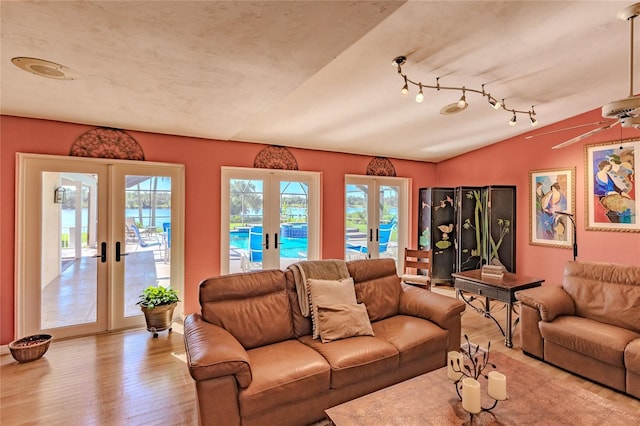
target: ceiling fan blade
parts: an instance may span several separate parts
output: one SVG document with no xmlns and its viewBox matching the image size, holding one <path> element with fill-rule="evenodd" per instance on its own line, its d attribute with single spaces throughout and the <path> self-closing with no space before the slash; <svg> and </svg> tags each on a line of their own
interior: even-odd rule
<svg viewBox="0 0 640 426">
<path fill-rule="evenodd" d="M 533 138 L 550 134 L 552 134 L 574 129 L 593 125 L 601 125 L 609 122 L 610 121 L 603 120 L 602 121 L 592 122 L 564 128 L 551 131 L 543 133 L 541 133 L 525 136 L 525 139 L 529 139 Z"/>
<path fill-rule="evenodd" d="M 611 128 L 615 125 L 619 123 L 619 121 L 615 121 L 605 126 L 595 129 L 583 134 L 564 142 L 559 144 L 552 147 L 552 149 L 556 149 L 565 147 L 577 142 L 578 142 L 591 136 Z"/>
</svg>

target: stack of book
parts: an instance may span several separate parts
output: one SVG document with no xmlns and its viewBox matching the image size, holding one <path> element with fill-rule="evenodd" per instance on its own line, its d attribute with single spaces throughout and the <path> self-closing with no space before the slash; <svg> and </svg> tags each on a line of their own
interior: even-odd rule
<svg viewBox="0 0 640 426">
<path fill-rule="evenodd" d="M 504 274 L 505 269 L 504 266 L 498 265 L 491 265 L 487 264 L 482 266 L 481 273 L 482 276 L 489 277 L 502 278 Z"/>
</svg>

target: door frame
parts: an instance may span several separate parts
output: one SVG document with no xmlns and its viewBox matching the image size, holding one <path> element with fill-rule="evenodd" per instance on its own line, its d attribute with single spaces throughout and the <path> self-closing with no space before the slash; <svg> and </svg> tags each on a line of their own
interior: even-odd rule
<svg viewBox="0 0 640 426">
<path fill-rule="evenodd" d="M 410 178 L 346 174 L 344 188 L 345 192 L 345 219 L 346 217 L 346 209 L 347 185 L 362 184 L 368 185 L 369 191 L 367 210 L 367 221 L 369 229 L 378 229 L 380 225 L 379 204 L 379 200 L 378 195 L 380 186 L 395 186 L 399 187 L 398 211 L 397 224 L 397 245 L 396 262 L 398 270 L 403 270 L 404 264 L 404 248 L 408 245 L 411 226 L 411 219 L 409 206 L 411 205 L 411 195 L 409 190 L 412 181 Z M 368 241 L 368 251 L 379 255 L 377 242 Z M 343 227 L 346 226 L 346 219 L 343 223 Z M 346 228 L 344 232 L 346 236 Z"/>
<path fill-rule="evenodd" d="M 230 214 L 229 197 L 231 189 L 229 183 L 231 179 L 252 179 L 265 181 L 263 189 L 263 229 L 267 229 L 271 232 L 280 232 L 280 214 L 264 214 L 275 203 L 279 206 L 280 187 L 271 183 L 273 176 L 278 176 L 278 182 L 283 180 L 302 181 L 307 182 L 309 186 L 308 215 L 308 248 L 307 259 L 312 260 L 321 258 L 321 228 L 322 224 L 321 215 L 321 172 L 233 167 L 221 167 L 221 198 L 220 207 L 221 211 L 220 230 L 220 274 L 229 274 L 229 222 Z M 279 262 L 279 250 L 263 254 L 263 261 Z M 274 267 L 279 268 L 275 263 Z"/>
<path fill-rule="evenodd" d="M 41 256 L 42 246 L 40 241 L 29 240 L 28 230 L 33 226 L 33 215 L 40 219 L 42 212 L 31 212 L 27 219 L 26 210 L 34 202 L 39 205 L 38 197 L 42 197 L 42 183 L 33 182 L 34 169 L 46 171 L 47 164 L 55 164 L 53 172 L 62 167 L 67 171 L 76 173 L 96 173 L 96 169 L 107 178 L 99 184 L 107 190 L 99 192 L 98 208 L 106 211 L 107 223 L 98 223 L 98 235 L 101 241 L 107 241 L 108 254 L 113 254 L 115 249 L 113 242 L 120 238 L 125 225 L 115 213 L 116 211 L 113 182 L 114 170 L 130 171 L 135 170 L 134 174 L 144 174 L 146 170 L 160 167 L 175 170 L 171 176 L 177 180 L 172 183 L 172 213 L 172 243 L 171 286 L 182 294 L 184 289 L 184 246 L 183 242 L 184 226 L 184 165 L 156 162 L 62 156 L 24 153 L 16 153 L 16 183 L 15 234 L 14 246 L 15 260 L 14 286 L 15 302 L 14 325 L 15 335 L 33 334 L 34 323 L 41 330 L 41 313 L 30 311 L 35 298 L 41 308 L 40 291 L 34 297 L 34 291 L 28 284 L 29 280 L 41 277 L 41 267 L 30 270 L 29 256 Z M 112 262 L 104 263 L 98 262 L 98 279 L 104 280 L 106 285 L 98 286 L 98 300 L 107 306 L 98 306 L 97 319 L 96 323 L 83 326 L 79 333 L 76 326 L 57 328 L 55 337 L 66 337 L 112 330 L 144 324 L 144 320 L 125 323 L 119 322 L 115 315 L 117 310 L 113 301 L 118 291 L 113 284 L 113 278 L 122 266 Z M 182 303 L 176 311 L 182 313 Z"/>
</svg>

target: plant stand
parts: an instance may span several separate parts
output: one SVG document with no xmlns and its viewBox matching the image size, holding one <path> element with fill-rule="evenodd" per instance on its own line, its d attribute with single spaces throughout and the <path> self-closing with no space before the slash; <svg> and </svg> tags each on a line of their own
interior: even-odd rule
<svg viewBox="0 0 640 426">
<path fill-rule="evenodd" d="M 174 310 L 178 303 L 173 303 L 173 304 L 157 306 L 151 309 L 141 306 L 143 313 L 144 313 L 148 331 L 152 332 L 154 338 L 158 338 L 158 332 L 166 330 L 170 333 L 172 330 L 172 321 Z"/>
</svg>

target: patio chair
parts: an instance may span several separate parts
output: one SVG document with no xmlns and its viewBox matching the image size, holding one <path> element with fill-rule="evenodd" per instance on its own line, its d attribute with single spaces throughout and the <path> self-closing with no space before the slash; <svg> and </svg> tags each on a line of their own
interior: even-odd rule
<svg viewBox="0 0 640 426">
<path fill-rule="evenodd" d="M 379 228 L 378 233 L 379 253 L 383 253 L 387 251 L 389 244 L 390 239 L 394 224 L 381 224 Z M 368 251 L 366 241 L 366 239 L 364 244 L 355 244 L 347 242 L 346 245 L 347 251 L 349 255 L 349 258 L 358 257 L 358 253 L 362 257 L 367 257 Z"/>
<path fill-rule="evenodd" d="M 162 242 L 156 239 L 143 238 L 139 229 L 135 224 L 130 226 L 134 233 L 137 239 L 138 244 L 137 245 L 135 251 L 137 251 L 139 247 L 146 248 L 153 247 L 157 247 L 162 259 L 162 246 L 163 246 Z"/>
<path fill-rule="evenodd" d="M 171 223 L 169 222 L 165 222 L 162 224 L 163 230 L 163 240 L 165 256 L 164 255 L 165 262 L 169 262 L 170 260 L 171 246 Z"/>
<path fill-rule="evenodd" d="M 244 272 L 254 270 L 258 270 L 262 269 L 262 258 L 263 260 L 262 244 L 263 228 L 260 226 L 256 226 L 249 229 L 249 251 L 242 251 L 241 264 L 241 268 Z"/>
</svg>

